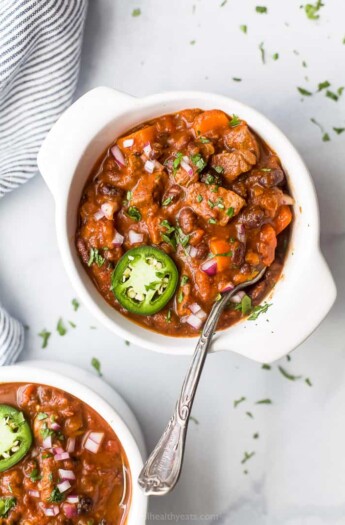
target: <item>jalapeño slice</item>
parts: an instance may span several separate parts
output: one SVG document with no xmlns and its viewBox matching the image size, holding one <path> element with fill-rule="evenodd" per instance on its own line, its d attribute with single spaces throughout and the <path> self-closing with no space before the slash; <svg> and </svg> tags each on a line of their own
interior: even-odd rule
<svg viewBox="0 0 345 525">
<path fill-rule="evenodd" d="M 32 435 L 30 427 L 24 417 L 23 413 L 12 407 L 7 405 L 0 405 L 0 472 L 8 470 L 20 461 L 26 454 L 30 448 L 32 441 Z"/>
<path fill-rule="evenodd" d="M 154 314 L 161 310 L 171 298 L 175 292 L 178 281 L 178 271 L 174 262 L 167 254 L 159 249 L 149 246 L 141 246 L 127 251 L 120 259 L 112 275 L 112 289 L 116 298 L 122 306 L 130 312 L 145 316 Z"/>
</svg>

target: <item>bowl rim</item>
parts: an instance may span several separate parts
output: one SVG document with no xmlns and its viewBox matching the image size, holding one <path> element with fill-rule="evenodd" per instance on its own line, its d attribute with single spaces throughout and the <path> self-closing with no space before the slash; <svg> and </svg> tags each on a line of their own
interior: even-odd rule
<svg viewBox="0 0 345 525">
<path fill-rule="evenodd" d="M 42 146 L 38 159 L 40 169 L 49 186 L 49 176 L 40 157 L 47 156 L 46 145 L 51 134 L 53 144 L 58 138 L 63 139 L 63 131 L 66 124 L 64 116 L 77 120 L 82 117 L 80 111 L 89 105 L 89 113 L 95 117 L 96 109 L 101 113 L 103 104 L 108 104 L 111 109 L 102 120 L 90 124 L 82 145 L 79 144 L 79 154 L 72 152 L 75 162 L 83 157 L 85 150 L 96 137 L 103 132 L 105 127 L 127 119 L 136 124 L 157 116 L 188 107 L 199 107 L 210 110 L 210 105 L 222 109 L 226 112 L 240 114 L 249 124 L 277 153 L 284 167 L 288 164 L 294 166 L 299 178 L 299 192 L 303 188 L 308 197 L 307 202 L 309 227 L 308 232 L 304 232 L 304 239 L 306 246 L 306 256 L 315 258 L 314 272 L 319 279 L 328 284 L 328 291 L 323 306 L 317 306 L 318 310 L 310 321 L 308 327 L 299 326 L 299 336 L 294 338 L 289 334 L 290 343 L 283 341 L 281 350 L 261 350 L 257 355 L 253 354 L 243 346 L 240 350 L 237 343 L 243 337 L 238 334 L 238 325 L 249 325 L 244 320 L 223 331 L 219 331 L 214 339 L 213 350 L 227 349 L 228 344 L 233 344 L 232 350 L 262 362 L 273 361 L 299 345 L 316 327 L 327 313 L 335 299 L 336 292 L 333 280 L 319 248 L 319 214 L 316 193 L 310 174 L 299 153 L 280 129 L 267 118 L 255 109 L 229 97 L 212 93 L 193 91 L 176 91 L 154 94 L 139 99 L 109 88 L 99 87 L 87 93 L 73 105 L 67 111 L 54 126 Z M 119 313 L 116 319 L 110 317 L 116 311 L 106 302 L 92 283 L 93 290 L 88 289 L 82 277 L 82 273 L 76 266 L 67 232 L 70 207 L 71 190 L 77 169 L 76 162 L 67 184 L 54 192 L 56 201 L 56 227 L 60 252 L 71 281 L 82 301 L 98 320 L 114 333 L 144 348 L 162 353 L 178 355 L 192 354 L 196 343 L 196 338 L 178 338 L 156 333 L 130 322 Z M 287 269 L 293 266 L 292 261 L 293 252 L 290 248 L 286 258 L 283 271 L 287 276 Z M 292 194 L 296 197 L 294 184 L 295 178 L 287 173 Z M 272 292 L 275 293 L 282 288 L 282 278 Z M 294 223 L 292 230 L 292 237 L 297 235 L 297 227 Z M 123 128 L 123 132 L 132 127 L 128 122 Z M 54 127 L 59 133 L 54 133 Z M 250 341 L 256 341 L 252 336 Z M 269 133 L 270 139 L 265 138 Z M 307 217 L 304 212 L 303 220 Z M 294 259 L 300 257 L 299 253 Z"/>
<path fill-rule="evenodd" d="M 131 477 L 131 499 L 126 520 L 126 525 L 140 525 L 145 523 L 146 517 L 148 499 L 142 492 L 137 483 L 138 476 L 143 466 L 143 460 L 137 443 L 133 435 L 124 420 L 112 406 L 100 395 L 88 386 L 71 378 L 67 375 L 41 367 L 36 367 L 33 363 L 29 365 L 19 363 L 14 366 L 6 366 L 0 367 L 0 384 L 7 383 L 31 383 L 49 386 L 60 389 L 72 395 L 92 408 L 106 421 L 113 430 L 118 438 L 126 454 Z"/>
</svg>

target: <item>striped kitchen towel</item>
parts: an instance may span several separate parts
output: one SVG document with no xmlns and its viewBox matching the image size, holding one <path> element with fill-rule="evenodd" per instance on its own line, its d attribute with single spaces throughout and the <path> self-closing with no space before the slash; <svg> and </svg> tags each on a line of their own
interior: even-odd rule
<svg viewBox="0 0 345 525">
<path fill-rule="evenodd" d="M 32 177 L 37 171 L 36 157 L 40 146 L 46 134 L 59 116 L 71 103 L 78 77 L 83 29 L 87 10 L 87 0 L 0 0 L 0 198 Z M 23 331 L 18 322 L 10 318 L 0 306 L 0 364 L 13 362 L 23 346 Z"/>
</svg>

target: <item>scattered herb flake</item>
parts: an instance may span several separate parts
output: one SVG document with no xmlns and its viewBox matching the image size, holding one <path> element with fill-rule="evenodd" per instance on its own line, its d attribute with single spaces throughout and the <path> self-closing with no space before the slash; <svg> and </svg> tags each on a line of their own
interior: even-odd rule
<svg viewBox="0 0 345 525">
<path fill-rule="evenodd" d="M 141 10 L 140 8 L 137 8 L 133 9 L 132 13 L 132 17 L 137 17 L 141 15 Z"/>
<path fill-rule="evenodd" d="M 265 363 L 266 364 L 263 364 L 261 368 L 265 370 L 271 370 L 271 366 L 270 365 Z"/>
<path fill-rule="evenodd" d="M 179 303 L 183 303 L 182 302 L 184 298 L 184 294 L 182 290 L 181 289 L 178 295 L 177 299 Z"/>
<path fill-rule="evenodd" d="M 98 267 L 100 267 L 104 264 L 105 260 L 105 258 L 99 254 L 99 250 L 96 248 L 91 248 L 90 251 L 89 259 L 88 264 L 89 268 L 93 263 L 96 263 Z"/>
<path fill-rule="evenodd" d="M 247 416 L 253 419 L 254 417 L 252 413 L 253 412 L 247 411 L 246 414 Z"/>
<path fill-rule="evenodd" d="M 267 14 L 268 10 L 267 7 L 263 6 L 256 6 L 255 10 L 256 10 L 257 13 L 263 14 Z"/>
<path fill-rule="evenodd" d="M 181 286 L 184 286 L 189 281 L 189 277 L 186 275 L 182 275 L 181 280 Z"/>
<path fill-rule="evenodd" d="M 333 129 L 338 135 L 343 133 L 345 130 L 345 128 L 341 128 L 333 127 Z"/>
<path fill-rule="evenodd" d="M 244 456 L 241 462 L 241 464 L 244 464 L 249 460 L 255 455 L 255 452 L 247 453 L 249 452 L 244 452 Z"/>
<path fill-rule="evenodd" d="M 76 298 L 73 298 L 71 302 L 73 307 L 74 311 L 77 311 L 79 309 L 80 305 L 80 304 Z"/>
<path fill-rule="evenodd" d="M 169 322 L 170 324 L 171 320 L 171 316 L 172 314 L 170 308 L 167 313 L 165 318 L 167 322 Z"/>
<path fill-rule="evenodd" d="M 306 378 L 305 381 L 306 384 L 311 387 L 312 386 L 312 382 L 311 382 L 310 378 Z"/>
<path fill-rule="evenodd" d="M 190 43 L 190 45 L 195 45 L 196 41 L 197 40 L 191 40 Z"/>
<path fill-rule="evenodd" d="M 248 29 L 247 26 L 248 25 L 241 25 L 239 26 L 241 31 L 245 34 L 247 34 Z M 344 39 L 345 41 L 345 38 Z"/>
<path fill-rule="evenodd" d="M 67 332 L 67 330 L 65 326 L 64 325 L 62 318 L 61 317 L 58 321 L 56 329 L 60 336 L 64 336 Z"/>
<path fill-rule="evenodd" d="M 281 374 L 287 379 L 293 381 L 298 380 L 303 376 L 297 376 L 292 374 L 287 371 L 282 366 L 278 366 L 278 368 Z"/>
<path fill-rule="evenodd" d="M 334 101 L 338 101 L 339 97 L 337 94 L 329 90 L 327 90 L 326 93 L 326 97 L 327 97 Z"/>
<path fill-rule="evenodd" d="M 220 3 L 220 7 L 222 7 L 226 5 L 227 4 L 227 0 L 223 0 L 221 4 Z"/>
<path fill-rule="evenodd" d="M 257 319 L 262 313 L 266 313 L 268 309 L 268 308 L 272 306 L 272 303 L 265 303 L 264 305 L 260 305 L 256 306 L 252 309 L 251 315 L 249 316 L 248 320 L 252 321 Z"/>
<path fill-rule="evenodd" d="M 68 321 L 70 326 L 73 328 L 76 328 L 76 324 L 72 321 Z"/>
<path fill-rule="evenodd" d="M 226 212 L 226 215 L 230 217 L 231 218 L 233 217 L 234 213 L 234 209 L 233 207 L 229 207 Z"/>
<path fill-rule="evenodd" d="M 192 416 L 190 416 L 190 420 L 192 421 L 197 425 L 199 425 L 199 420 L 196 418 Z"/>
<path fill-rule="evenodd" d="M 197 197 L 197 202 L 199 202 L 199 203 L 203 201 L 203 199 L 202 195 L 199 194 Z"/>
<path fill-rule="evenodd" d="M 128 216 L 137 222 L 139 222 L 140 221 L 142 217 L 140 212 L 137 207 L 133 206 L 130 206 L 128 209 L 127 214 Z"/>
<path fill-rule="evenodd" d="M 317 0 L 315 4 L 311 4 L 309 3 L 303 6 L 306 14 L 309 19 L 313 20 L 317 20 L 320 18 L 319 11 L 324 5 L 321 0 Z"/>
<path fill-rule="evenodd" d="M 203 138 L 202 136 L 198 138 L 198 141 L 202 143 L 202 144 L 206 144 L 211 142 L 208 138 L 204 137 Z"/>
<path fill-rule="evenodd" d="M 328 133 L 324 133 L 322 139 L 325 143 L 326 142 L 330 141 L 330 137 Z"/>
<path fill-rule="evenodd" d="M 180 164 L 183 159 L 183 154 L 180 152 L 178 152 L 175 157 L 174 161 L 173 162 L 173 170 L 174 174 L 175 174 L 180 165 Z"/>
<path fill-rule="evenodd" d="M 322 91 L 323 89 L 327 89 L 331 85 L 329 81 L 325 81 L 318 84 L 318 91 Z"/>
<path fill-rule="evenodd" d="M 236 82 L 241 82 L 242 80 L 242 79 L 237 77 L 233 77 L 232 80 Z"/>
<path fill-rule="evenodd" d="M 230 127 L 235 127 L 239 125 L 240 123 L 241 125 L 241 121 L 237 115 L 233 114 L 231 119 L 229 123 Z"/>
<path fill-rule="evenodd" d="M 233 405 L 234 408 L 237 408 L 238 405 L 245 401 L 246 401 L 246 397 L 243 396 L 237 400 L 234 400 Z"/>
<path fill-rule="evenodd" d="M 16 498 L 12 497 L 0 497 L 0 516 L 4 518 L 6 518 L 11 509 L 16 506 Z"/>
<path fill-rule="evenodd" d="M 256 402 L 255 404 L 273 404 L 271 399 L 267 398 L 268 399 L 263 399 Z"/>
<path fill-rule="evenodd" d="M 300 87 L 297 87 L 297 88 L 301 95 L 306 96 L 312 96 L 312 93 L 304 88 Z"/>
<path fill-rule="evenodd" d="M 101 377 L 103 375 L 101 371 L 101 364 L 98 358 L 93 357 L 91 360 L 91 366 L 96 370 L 97 374 Z"/>
<path fill-rule="evenodd" d="M 172 202 L 173 198 L 170 196 L 162 202 L 162 206 L 167 206 Z"/>
<path fill-rule="evenodd" d="M 253 439 L 258 439 L 259 437 L 259 433 L 254 433 L 253 435 Z"/>
<path fill-rule="evenodd" d="M 130 342 L 127 340 L 124 341 L 126 346 L 130 346 Z"/>
<path fill-rule="evenodd" d="M 50 332 L 45 329 L 38 334 L 42 339 L 42 347 L 40 348 L 44 349 L 48 346 L 48 342 L 51 335 L 51 332 Z"/>
<path fill-rule="evenodd" d="M 196 166 L 198 172 L 200 172 L 206 167 L 207 163 L 202 157 L 200 154 L 198 154 L 191 156 L 191 158 L 192 163 Z"/>
<path fill-rule="evenodd" d="M 262 63 L 265 64 L 266 62 L 266 55 L 264 47 L 264 42 L 261 42 L 259 46 L 259 49 L 261 57 Z"/>
<path fill-rule="evenodd" d="M 213 218 L 210 218 L 208 221 L 209 224 L 213 224 L 211 225 L 217 224 L 217 220 Z"/>
<path fill-rule="evenodd" d="M 279 59 L 279 53 L 274 53 L 272 57 L 275 61 Z"/>
</svg>

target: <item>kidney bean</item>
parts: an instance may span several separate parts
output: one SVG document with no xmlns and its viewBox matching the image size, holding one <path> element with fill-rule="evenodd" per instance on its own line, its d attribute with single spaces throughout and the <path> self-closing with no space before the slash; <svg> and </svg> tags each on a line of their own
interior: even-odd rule
<svg viewBox="0 0 345 525">
<path fill-rule="evenodd" d="M 197 225 L 197 217 L 196 215 L 191 208 L 183 208 L 180 212 L 178 219 L 181 228 L 185 234 L 189 234 L 194 230 L 196 229 Z"/>
</svg>

